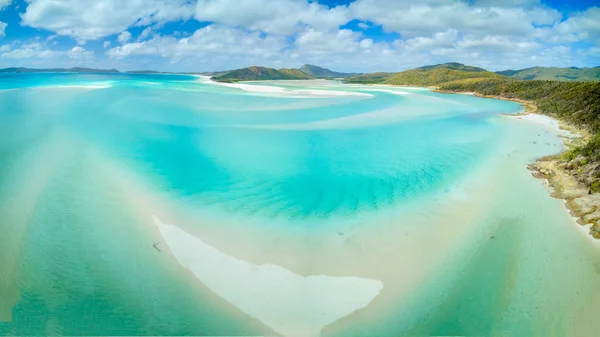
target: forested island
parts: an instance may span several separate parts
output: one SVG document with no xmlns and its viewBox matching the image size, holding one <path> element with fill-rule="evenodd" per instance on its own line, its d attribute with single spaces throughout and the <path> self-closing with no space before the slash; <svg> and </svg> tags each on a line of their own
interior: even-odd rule
<svg viewBox="0 0 600 337">
<path fill-rule="evenodd" d="M 295 80 L 318 79 L 340 79 L 357 75 L 354 73 L 345 73 L 337 72 L 324 68 L 307 64 L 297 69 L 289 68 L 278 69 L 255 66 L 223 72 L 209 73 L 214 81 L 223 82 L 255 81 L 262 80 Z"/>
</svg>

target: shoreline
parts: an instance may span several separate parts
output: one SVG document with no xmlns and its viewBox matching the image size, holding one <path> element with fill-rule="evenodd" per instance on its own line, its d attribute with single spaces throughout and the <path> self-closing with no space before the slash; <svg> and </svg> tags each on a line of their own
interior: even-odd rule
<svg viewBox="0 0 600 337">
<path fill-rule="evenodd" d="M 590 189 L 578 180 L 567 168 L 568 163 L 562 159 L 563 155 L 579 142 L 588 140 L 590 136 L 587 131 L 563 121 L 541 113 L 533 102 L 529 101 L 492 95 L 484 95 L 475 92 L 469 93 L 477 97 L 505 100 L 519 103 L 524 107 L 524 111 L 517 114 L 507 114 L 506 117 L 532 122 L 551 129 L 563 140 L 564 148 L 560 153 L 539 158 L 527 166 L 534 178 L 544 180 L 549 188 L 551 197 L 563 200 L 565 208 L 569 214 L 580 227 L 579 229 L 585 232 L 589 225 L 589 230 L 586 236 L 591 239 L 593 243 L 597 244 L 596 239 L 600 239 L 600 193 L 592 194 Z M 456 94 L 455 92 L 438 90 L 431 91 L 448 94 Z M 538 117 L 526 118 L 533 115 Z M 541 117 L 547 120 L 545 122 Z"/>
<path fill-rule="evenodd" d="M 270 84 L 274 80 L 254 81 L 240 81 L 231 83 L 229 82 L 221 82 L 212 80 L 210 77 L 201 75 L 194 75 L 202 83 L 226 87 L 239 89 L 246 92 L 264 94 L 272 94 L 285 97 L 298 98 L 333 98 L 345 96 L 364 97 L 372 97 L 372 95 L 368 94 L 354 92 L 329 90 L 308 89 L 291 90 L 273 85 L 268 85 L 270 86 L 251 84 L 258 82 L 265 82 Z M 289 80 L 292 81 L 299 81 L 297 80 Z"/>
<path fill-rule="evenodd" d="M 546 181 L 551 190 L 550 195 L 555 198 L 563 200 L 566 208 L 570 215 L 577 219 L 577 223 L 582 226 L 590 226 L 589 235 L 596 239 L 600 239 L 600 193 L 591 195 L 591 190 L 578 180 L 575 175 L 566 168 L 568 164 L 561 157 L 577 143 L 587 140 L 590 136 L 587 131 L 555 118 L 541 113 L 536 105 L 530 101 L 493 95 L 486 95 L 475 92 L 457 92 L 440 90 L 436 87 L 424 87 L 393 85 L 378 85 L 382 86 L 419 89 L 424 89 L 443 94 L 456 94 L 471 95 L 476 97 L 497 99 L 519 103 L 523 106 L 523 111 L 516 114 L 507 114 L 506 117 L 525 120 L 542 126 L 557 134 L 563 141 L 565 148 L 558 154 L 539 158 L 526 167 L 532 172 L 532 176 Z M 228 86 L 237 86 L 221 83 L 215 82 L 213 83 Z M 206 79 L 206 76 L 195 76 L 200 77 Z"/>
</svg>

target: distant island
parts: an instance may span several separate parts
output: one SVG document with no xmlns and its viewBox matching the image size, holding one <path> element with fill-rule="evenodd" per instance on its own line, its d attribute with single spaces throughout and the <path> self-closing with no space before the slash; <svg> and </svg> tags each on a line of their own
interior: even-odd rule
<svg viewBox="0 0 600 337">
<path fill-rule="evenodd" d="M 581 68 L 573 67 L 567 68 L 545 67 L 534 67 L 518 70 L 508 70 L 497 72 L 498 74 L 514 78 L 525 80 L 545 80 L 568 81 L 600 81 L 600 67 L 588 68 Z"/>
<path fill-rule="evenodd" d="M 492 72 L 482 68 L 452 62 L 442 64 L 430 65 L 400 72 L 350 73 L 337 72 L 329 69 L 313 65 L 306 64 L 299 68 L 287 68 L 279 69 L 257 66 L 225 71 L 201 72 L 184 72 L 184 74 L 199 74 L 210 76 L 217 81 L 229 82 L 267 80 L 335 79 L 341 79 L 347 83 L 433 86 L 455 80 L 471 78 L 482 78 L 507 77 L 524 80 L 584 81 L 600 81 L 600 67 L 584 68 L 570 67 L 566 68 L 548 67 L 534 67 L 517 70 L 507 70 Z M 152 70 L 137 70 L 122 72 L 116 69 L 99 69 L 78 67 L 70 68 L 45 68 L 39 69 L 22 67 L 0 68 L 0 73 L 32 73 L 39 72 L 70 73 L 115 73 L 138 74 L 173 74 L 182 72 L 164 72 Z"/>
<path fill-rule="evenodd" d="M 307 64 L 297 69 L 285 68 L 277 69 L 255 66 L 223 72 L 211 73 L 213 80 L 221 82 L 255 81 L 260 80 L 296 80 L 319 79 L 328 79 L 345 78 L 355 76 L 355 73 L 345 73 L 337 72 L 324 68 Z"/>
</svg>

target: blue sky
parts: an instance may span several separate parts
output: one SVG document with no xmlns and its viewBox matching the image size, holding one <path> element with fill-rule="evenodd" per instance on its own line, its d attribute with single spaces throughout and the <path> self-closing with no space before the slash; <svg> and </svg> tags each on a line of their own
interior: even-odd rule
<svg viewBox="0 0 600 337">
<path fill-rule="evenodd" d="M 308 62 L 341 71 L 398 71 L 422 65 L 454 61 L 496 70 L 521 68 L 533 66 L 600 66 L 600 4 L 598 0 L 430 0 L 416 1 L 394 0 L 323 0 L 319 1 L 295 0 L 0 0 L 0 68 L 16 66 L 39 67 L 62 67 L 83 66 L 124 70 L 149 69 L 168 71 L 203 71 L 229 69 L 254 65 L 274 67 L 297 67 Z"/>
</svg>

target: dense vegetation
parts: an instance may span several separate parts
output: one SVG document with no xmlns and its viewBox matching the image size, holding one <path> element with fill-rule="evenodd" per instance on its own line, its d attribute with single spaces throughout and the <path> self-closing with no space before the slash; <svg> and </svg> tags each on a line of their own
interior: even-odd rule
<svg viewBox="0 0 600 337">
<path fill-rule="evenodd" d="M 353 76 L 354 74 L 341 73 L 332 71 L 328 69 L 312 65 L 305 65 L 298 69 L 285 68 L 283 69 L 276 69 L 256 66 L 229 71 L 210 73 L 204 73 L 210 75 L 211 75 L 213 80 L 224 82 L 250 81 L 265 80 L 296 80 L 322 78 L 341 78 Z"/>
<path fill-rule="evenodd" d="M 396 73 L 381 73 L 365 74 L 351 77 L 345 80 L 346 83 L 377 84 L 403 85 L 424 86 L 435 86 L 442 83 L 463 79 L 472 78 L 500 78 L 502 76 L 478 67 L 467 66 L 459 63 L 444 63 L 446 64 L 431 65 Z"/>
<path fill-rule="evenodd" d="M 344 80 L 345 83 L 358 84 L 376 84 L 383 83 L 390 77 L 395 73 L 380 72 L 374 73 L 364 74 L 353 76 Z"/>
<path fill-rule="evenodd" d="M 546 80 L 569 81 L 596 81 L 600 80 L 600 67 L 590 68 L 578 68 L 574 67 L 568 68 L 544 67 L 534 67 L 520 70 L 507 70 L 498 72 L 498 74 L 512 77 L 517 79 L 528 80 Z"/>
<path fill-rule="evenodd" d="M 354 73 L 344 73 L 332 71 L 328 69 L 312 65 L 307 64 L 296 70 L 303 73 L 316 78 L 345 78 L 357 75 Z"/>
<path fill-rule="evenodd" d="M 451 68 L 438 67 L 440 68 L 426 69 L 415 69 L 401 72 L 390 77 L 384 82 L 385 84 L 400 85 L 432 86 L 440 85 L 439 84 L 462 79 L 475 78 L 499 78 L 501 75 L 485 71 L 468 71 L 449 69 Z"/>
<path fill-rule="evenodd" d="M 231 82 L 257 80 L 285 80 L 306 79 L 310 79 L 314 77 L 305 74 L 295 69 L 283 69 L 279 70 L 270 68 L 254 66 L 235 70 L 214 76 L 213 80 L 224 82 Z"/>
<path fill-rule="evenodd" d="M 509 79 L 469 79 L 446 83 L 439 86 L 442 91 L 462 92 L 466 91 L 475 92 L 482 95 L 489 95 L 512 99 L 526 100 L 534 103 L 541 113 L 567 121 L 571 124 L 588 131 L 593 135 L 585 145 L 573 148 L 564 155 L 565 169 L 571 170 L 574 175 L 582 182 L 589 186 L 592 192 L 600 192 L 600 82 L 574 82 L 542 81 L 536 80 L 528 81 Z"/>
<path fill-rule="evenodd" d="M 453 62 L 449 63 L 424 66 L 416 69 L 429 70 L 441 68 L 445 68 L 449 69 L 456 70 L 471 72 L 488 72 L 485 69 L 477 67 L 464 65 L 464 64 Z"/>
</svg>

